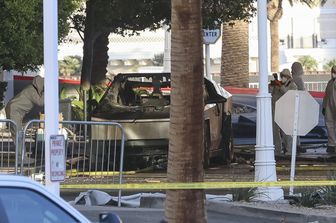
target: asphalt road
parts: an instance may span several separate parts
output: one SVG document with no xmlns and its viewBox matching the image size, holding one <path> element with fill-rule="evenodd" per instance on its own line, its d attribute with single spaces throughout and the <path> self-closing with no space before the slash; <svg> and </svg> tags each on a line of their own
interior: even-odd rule
<svg viewBox="0 0 336 223">
<path fill-rule="evenodd" d="M 164 210 L 160 209 L 136 208 L 129 208 L 103 207 L 92 207 L 76 206 L 77 209 L 89 219 L 94 222 L 99 222 L 99 213 L 112 212 L 119 215 L 123 221 L 123 223 L 159 223 L 164 217 Z M 208 223 L 279 223 L 279 220 L 272 220 L 257 216 L 257 212 L 255 217 L 234 215 L 235 214 L 229 215 L 215 212 L 211 211 L 208 211 L 207 214 L 208 219 Z"/>
</svg>

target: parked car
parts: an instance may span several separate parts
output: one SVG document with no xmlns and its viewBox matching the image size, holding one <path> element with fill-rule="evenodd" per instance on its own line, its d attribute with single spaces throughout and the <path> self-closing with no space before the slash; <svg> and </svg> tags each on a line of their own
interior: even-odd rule
<svg viewBox="0 0 336 223">
<path fill-rule="evenodd" d="M 54 223 L 62 223 L 66 222 L 71 223 L 75 223 L 82 222 L 80 223 L 91 222 L 86 218 L 73 207 L 61 198 L 51 193 L 42 185 L 33 181 L 26 177 L 21 176 L 1 175 L 0 178 L 0 210 L 1 222 L 6 223 L 22 223 L 20 222 L 31 223 L 47 222 Z"/>
<path fill-rule="evenodd" d="M 12 175 L 0 175 L 0 222 L 3 223 L 50 223 L 87 223 L 92 222 L 83 215 L 67 202 L 58 196 L 50 192 L 41 184 L 34 181 L 27 177 Z M 99 217 L 99 222 L 110 223 L 122 223 L 121 219 L 115 213 L 101 213 Z"/>
<path fill-rule="evenodd" d="M 256 115 L 257 117 L 256 108 L 256 96 L 258 92 L 258 89 L 236 88 L 229 87 L 225 88 L 232 94 L 232 124 L 234 143 L 236 145 L 256 145 Z M 304 136 L 300 136 L 301 144 L 323 144 L 327 143 L 327 131 L 325 125 L 323 116 L 320 108 L 319 120 L 318 125 L 311 130 L 308 134 Z M 321 106 L 324 94 L 323 92 L 309 92 Z"/>
<path fill-rule="evenodd" d="M 122 124 L 126 135 L 125 152 L 125 157 L 141 157 L 146 159 L 147 164 L 151 165 L 163 157 L 167 157 L 168 151 L 168 142 L 170 102 L 170 73 L 128 73 L 117 75 L 96 108 L 93 112 L 92 117 L 92 121 L 107 121 L 114 120 Z M 224 89 L 219 87 L 214 81 L 204 78 L 204 99 L 205 103 L 204 112 L 204 121 L 205 125 L 204 132 L 205 139 L 204 146 L 204 166 L 208 167 L 211 158 L 218 157 L 223 160 L 227 161 L 231 159 L 233 155 L 231 135 L 231 118 L 227 101 L 230 96 Z M 98 139 L 109 139 L 114 136 L 109 129 L 92 129 L 92 137 Z M 111 133 L 102 136 L 102 132 Z"/>
</svg>

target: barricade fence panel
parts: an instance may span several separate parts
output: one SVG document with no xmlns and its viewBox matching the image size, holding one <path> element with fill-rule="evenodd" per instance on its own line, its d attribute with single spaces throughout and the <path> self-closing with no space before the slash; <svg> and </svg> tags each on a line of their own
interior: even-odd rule
<svg viewBox="0 0 336 223">
<path fill-rule="evenodd" d="M 65 148 L 66 160 L 66 178 L 63 184 L 110 184 L 121 183 L 122 179 L 124 152 L 124 132 L 122 127 L 118 123 L 112 122 L 90 122 L 68 121 L 61 121 L 59 133 L 64 135 L 66 144 Z M 23 149 L 21 167 L 21 175 L 29 176 L 38 181 L 44 181 L 45 161 L 45 150 L 43 121 L 39 120 L 33 120 L 28 122 L 24 129 L 23 140 Z M 100 134 L 106 135 L 105 130 L 108 129 L 113 130 L 109 137 L 101 137 Z"/>
<path fill-rule="evenodd" d="M 3 174 L 17 174 L 18 172 L 18 147 L 15 145 L 18 145 L 18 138 L 19 136 L 16 123 L 11 120 L 5 119 L 1 119 L 0 122 L 0 173 Z"/>
<path fill-rule="evenodd" d="M 307 82 L 303 83 L 305 84 L 305 89 L 309 91 L 315 91 L 324 92 L 327 85 L 328 81 L 309 81 L 311 82 Z M 259 83 L 249 83 L 249 88 L 259 88 Z"/>
</svg>

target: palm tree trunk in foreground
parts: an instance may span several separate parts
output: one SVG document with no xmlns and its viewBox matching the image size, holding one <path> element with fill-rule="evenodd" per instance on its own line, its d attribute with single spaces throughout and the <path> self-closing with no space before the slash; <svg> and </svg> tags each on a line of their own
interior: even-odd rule
<svg viewBox="0 0 336 223">
<path fill-rule="evenodd" d="M 203 98 L 203 73 L 202 50 L 201 23 L 201 0 L 172 0 L 172 21 L 171 68 L 172 72 L 171 81 L 171 97 L 170 120 L 168 167 L 167 176 L 169 182 L 202 182 L 204 173 L 202 164 L 203 154 L 203 109 L 204 105 Z M 203 190 L 167 190 L 166 208 L 165 211 L 166 220 L 170 223 L 202 223 L 206 222 L 205 205 L 205 195 Z"/>
</svg>

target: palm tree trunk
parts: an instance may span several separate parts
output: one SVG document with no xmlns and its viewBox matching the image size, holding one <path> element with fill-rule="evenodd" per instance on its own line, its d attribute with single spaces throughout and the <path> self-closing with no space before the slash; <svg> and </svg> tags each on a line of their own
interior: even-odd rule
<svg viewBox="0 0 336 223">
<path fill-rule="evenodd" d="M 279 72 L 279 20 L 277 19 L 273 19 L 275 20 L 270 21 L 270 25 L 271 41 L 271 72 Z"/>
<path fill-rule="evenodd" d="M 221 71 L 221 86 L 248 87 L 249 81 L 249 55 L 248 40 L 249 36 L 248 31 L 248 23 L 243 21 L 234 21 L 235 23 L 233 26 L 228 24 L 223 24 L 222 39 L 222 48 Z"/>
<path fill-rule="evenodd" d="M 93 48 L 95 39 L 94 38 L 94 6 L 94 0 L 87 0 L 86 5 L 86 12 L 85 27 L 84 34 L 83 55 L 82 67 L 81 76 L 81 86 L 83 90 L 89 90 L 91 85 L 91 73 L 92 69 L 93 53 Z"/>
<path fill-rule="evenodd" d="M 279 21 L 282 16 L 283 12 L 282 5 L 283 0 L 270 0 L 267 5 L 267 9 L 268 13 L 267 15 L 270 22 L 271 45 L 271 72 L 279 72 Z"/>
<path fill-rule="evenodd" d="M 91 73 L 95 75 L 91 75 L 91 83 L 94 85 L 102 83 L 106 78 L 106 74 L 107 72 L 106 68 L 108 63 L 108 48 L 109 40 L 108 38 L 110 33 L 102 33 L 96 40 L 93 47 L 92 73 L 91 71 Z"/>
<path fill-rule="evenodd" d="M 167 177 L 169 182 L 202 182 L 204 174 L 202 162 L 203 156 L 203 110 L 204 106 L 203 95 L 203 73 L 202 50 L 201 25 L 201 0 L 172 0 L 172 19 L 171 64 L 171 97 L 169 143 L 169 148 Z M 165 211 L 166 220 L 170 223 L 202 223 L 206 222 L 205 205 L 205 195 L 203 190 L 167 190 L 166 208 Z"/>
</svg>

